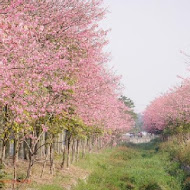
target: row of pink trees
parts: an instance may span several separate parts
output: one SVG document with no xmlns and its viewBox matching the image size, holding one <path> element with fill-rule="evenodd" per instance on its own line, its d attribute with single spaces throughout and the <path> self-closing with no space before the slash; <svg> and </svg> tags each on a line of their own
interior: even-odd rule
<svg viewBox="0 0 190 190">
<path fill-rule="evenodd" d="M 190 129 L 189 122 L 190 124 L 190 80 L 188 77 L 187 79 L 183 79 L 181 86 L 179 86 L 175 87 L 168 92 L 155 99 L 146 109 L 144 113 L 144 128 L 149 131 L 156 132 L 163 132 L 172 134 L 183 133 L 187 133 Z"/>
<path fill-rule="evenodd" d="M 47 132 L 49 141 L 44 144 L 50 146 L 50 161 L 51 169 L 53 166 L 53 149 L 56 135 L 63 130 L 67 130 L 68 134 L 68 139 L 74 138 L 95 136 L 95 131 L 102 131 L 97 134 L 105 134 L 103 139 L 105 144 L 113 140 L 117 133 L 128 130 L 133 124 L 132 118 L 127 113 L 128 109 L 119 99 L 120 94 L 119 83 L 119 78 L 115 76 L 106 68 L 107 56 L 103 51 L 103 47 L 107 44 L 106 36 L 107 32 L 102 29 L 98 26 L 98 22 L 104 17 L 106 11 L 101 6 L 102 0 L 74 0 L 70 1 L 26 0 L 16 0 L 12 1 L 7 0 L 0 2 L 0 104 L 2 109 L 1 120 L 1 136 L 2 146 L 1 161 L 4 162 L 6 145 L 12 137 L 14 140 L 14 151 L 13 162 L 15 171 L 14 174 L 16 180 L 16 165 L 19 147 L 23 141 L 26 145 L 29 153 L 29 165 L 27 176 L 30 177 L 30 171 L 33 164 L 36 152 L 42 147 L 37 145 L 42 135 Z"/>
</svg>

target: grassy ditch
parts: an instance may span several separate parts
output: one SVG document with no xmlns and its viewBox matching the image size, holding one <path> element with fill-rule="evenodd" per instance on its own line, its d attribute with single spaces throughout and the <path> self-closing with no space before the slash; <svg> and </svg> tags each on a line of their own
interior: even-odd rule
<svg viewBox="0 0 190 190">
<path fill-rule="evenodd" d="M 79 166 L 92 172 L 87 181 L 80 180 L 78 186 L 73 190 L 128 190 L 132 189 L 137 190 L 177 190 L 188 189 L 188 187 L 184 187 L 184 181 L 186 177 L 184 173 L 180 168 L 180 164 L 174 161 L 170 161 L 170 158 L 167 152 L 159 151 L 159 141 L 153 141 L 150 143 L 142 144 L 138 145 L 130 144 L 120 147 L 118 147 L 112 150 L 107 150 L 97 155 L 95 154 L 89 155 L 87 159 L 79 163 Z"/>
</svg>

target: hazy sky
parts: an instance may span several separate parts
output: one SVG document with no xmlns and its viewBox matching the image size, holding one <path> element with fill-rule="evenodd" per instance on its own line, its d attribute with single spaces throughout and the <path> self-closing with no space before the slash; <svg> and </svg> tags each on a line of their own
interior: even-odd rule
<svg viewBox="0 0 190 190">
<path fill-rule="evenodd" d="M 125 95 L 131 98 L 135 103 L 137 112 L 143 111 L 150 101 L 170 87 L 180 82 L 180 79 L 176 77 L 178 75 L 183 76 L 187 75 L 187 64 L 185 63 L 186 59 L 179 51 L 183 50 L 190 54 L 190 0 L 104 0 L 110 12 L 103 24 L 105 28 L 111 28 L 112 30 L 109 36 L 110 44 L 108 48 L 112 55 L 112 63 L 117 71 L 117 73 L 123 76 L 122 81 L 125 87 Z"/>
</svg>

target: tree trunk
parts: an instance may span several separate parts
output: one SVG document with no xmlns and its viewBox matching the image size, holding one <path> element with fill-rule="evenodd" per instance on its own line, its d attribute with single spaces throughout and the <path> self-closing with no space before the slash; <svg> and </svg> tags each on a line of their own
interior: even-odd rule
<svg viewBox="0 0 190 190">
<path fill-rule="evenodd" d="M 75 161 L 76 145 L 76 142 L 74 138 L 72 141 L 72 156 L 71 163 L 74 163 Z"/>
<path fill-rule="evenodd" d="M 84 158 L 86 153 L 86 148 L 85 150 L 86 145 L 85 147 L 86 141 L 84 139 L 82 142 L 82 158 Z"/>
<path fill-rule="evenodd" d="M 35 157 L 40 157 L 39 153 L 39 149 L 38 149 L 40 145 L 41 139 L 39 139 L 36 143 L 34 149 L 35 147 L 34 152 Z M 35 133 L 37 138 L 39 138 L 40 132 L 38 127 L 36 127 Z"/>
<path fill-rule="evenodd" d="M 80 140 L 78 139 L 76 143 L 76 160 L 78 163 L 79 158 L 80 148 Z"/>
<path fill-rule="evenodd" d="M 50 174 L 52 174 L 53 176 L 54 171 L 53 173 L 54 161 L 54 157 L 53 159 L 54 155 L 54 149 L 53 144 L 50 144 Z"/>
<path fill-rule="evenodd" d="M 67 150 L 67 168 L 71 167 L 70 166 L 70 147 L 71 139 L 71 135 L 68 139 Z"/>
<path fill-rule="evenodd" d="M 48 155 L 49 155 L 49 144 L 47 142 L 49 138 L 49 136 L 47 132 L 45 134 L 45 154 Z"/>
<path fill-rule="evenodd" d="M 23 142 L 23 152 L 24 156 L 23 154 L 25 160 L 29 160 L 29 152 L 26 142 Z"/>
<path fill-rule="evenodd" d="M 61 169 L 63 169 L 65 164 L 66 156 L 66 154 L 67 148 L 66 143 L 63 148 L 63 152 L 61 165 Z"/>
<path fill-rule="evenodd" d="M 32 139 L 30 139 L 30 144 L 29 159 L 29 165 L 28 166 L 26 179 L 29 179 L 31 176 L 31 170 L 34 163 L 34 157 L 35 147 Z"/>
<path fill-rule="evenodd" d="M 3 141 L 2 147 L 1 154 L 0 164 L 3 164 L 5 159 L 5 153 L 6 149 L 6 145 Z"/>
<path fill-rule="evenodd" d="M 31 170 L 33 165 L 34 159 L 34 155 L 32 154 L 34 153 L 30 154 L 29 161 L 29 165 L 28 166 L 26 179 L 29 179 L 31 176 Z"/>
<path fill-rule="evenodd" d="M 92 148 L 92 138 L 89 137 L 88 143 L 88 147 L 89 153 L 91 152 Z"/>
<path fill-rule="evenodd" d="M 8 139 L 6 143 L 5 155 L 5 159 L 9 157 L 10 155 L 10 141 Z"/>
<path fill-rule="evenodd" d="M 49 155 L 46 155 L 45 160 L 43 164 L 42 171 L 40 177 L 42 178 L 43 177 L 44 169 L 45 169 L 48 156 Z"/>
<path fill-rule="evenodd" d="M 17 165 L 18 157 L 19 145 L 18 140 L 19 139 L 15 138 L 14 143 L 14 149 L 13 162 L 13 166 L 14 172 L 13 177 L 14 175 L 14 181 L 18 180 L 17 179 Z"/>
<path fill-rule="evenodd" d="M 102 149 L 102 138 L 100 138 L 100 149 Z"/>
<path fill-rule="evenodd" d="M 18 157 L 22 159 L 24 159 L 24 149 L 23 142 L 22 142 L 19 147 Z"/>
<path fill-rule="evenodd" d="M 62 155 L 62 159 L 61 168 L 64 168 L 65 163 L 67 154 L 68 140 L 68 131 L 65 131 L 65 135 L 64 140 L 63 139 L 64 144 L 62 148 L 63 154 Z"/>
<path fill-rule="evenodd" d="M 52 143 L 50 145 L 50 174 L 52 174 L 53 176 L 54 172 L 54 151 L 55 151 L 54 147 L 55 143 L 55 138 L 53 134 L 52 137 Z"/>
</svg>

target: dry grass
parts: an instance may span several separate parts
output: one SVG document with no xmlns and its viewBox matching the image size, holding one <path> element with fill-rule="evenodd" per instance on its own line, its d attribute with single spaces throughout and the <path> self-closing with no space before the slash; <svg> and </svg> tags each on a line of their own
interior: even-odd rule
<svg viewBox="0 0 190 190">
<path fill-rule="evenodd" d="M 72 165 L 69 169 L 67 168 L 61 169 L 60 166 L 60 162 L 56 161 L 55 164 L 55 171 L 54 176 L 50 174 L 49 164 L 48 161 L 44 170 L 44 173 L 42 179 L 40 176 L 42 171 L 43 163 L 41 162 L 35 163 L 32 169 L 32 176 L 30 180 L 31 181 L 23 182 L 23 179 L 21 179 L 21 182 L 16 183 L 16 185 L 17 189 L 22 190 L 35 190 L 40 189 L 40 186 L 47 185 L 56 184 L 64 189 L 71 189 L 71 187 L 76 185 L 79 179 L 85 180 L 89 174 L 89 172 L 76 166 Z M 26 174 L 28 163 L 27 161 L 19 160 L 17 163 L 18 173 L 18 177 L 24 178 L 23 177 L 27 175 Z M 8 177 L 7 179 L 12 179 L 13 173 L 13 168 L 10 160 L 5 169 L 6 172 Z M 5 189 L 12 189 L 12 185 L 11 180 L 5 180 L 9 182 L 10 183 L 6 183 L 6 185 Z"/>
</svg>

